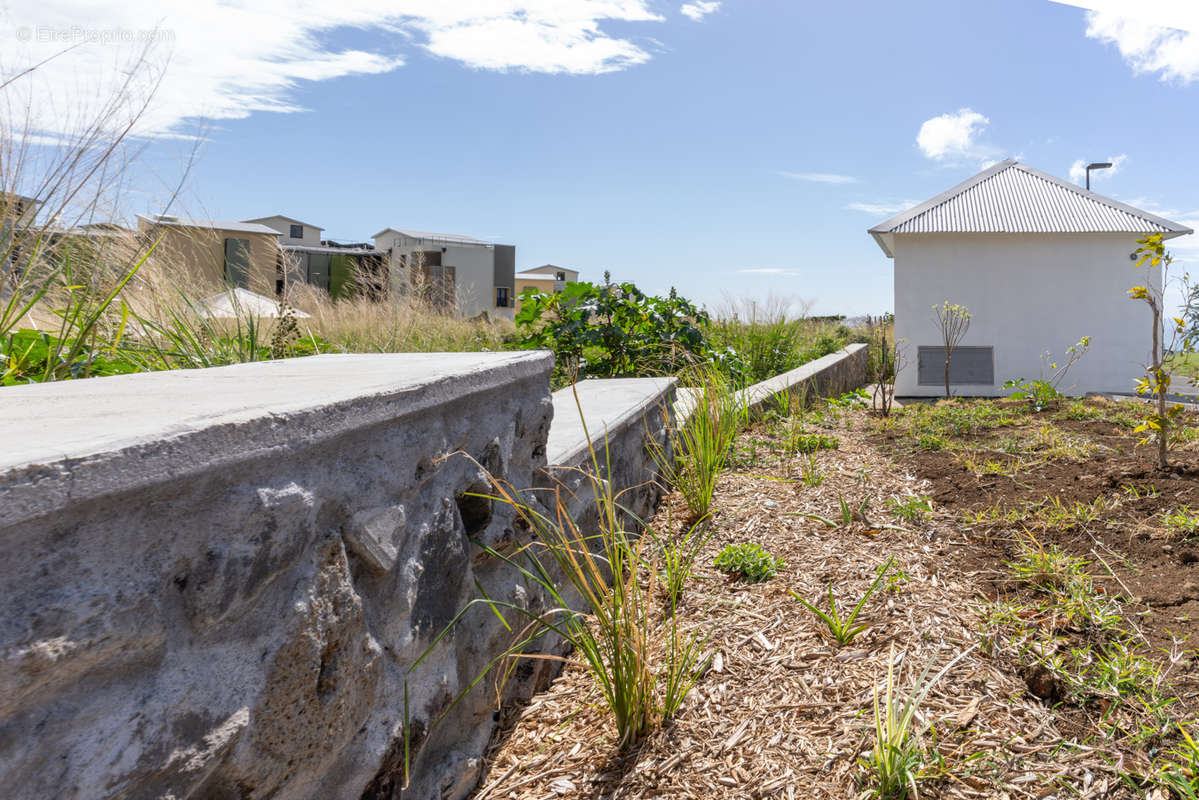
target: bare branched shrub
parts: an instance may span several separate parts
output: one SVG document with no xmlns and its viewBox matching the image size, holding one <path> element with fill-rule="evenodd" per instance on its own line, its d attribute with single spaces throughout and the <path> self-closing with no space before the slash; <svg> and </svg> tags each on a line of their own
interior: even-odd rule
<svg viewBox="0 0 1199 800">
<path fill-rule="evenodd" d="M 944 367 L 945 395 L 947 399 L 951 397 L 950 380 L 950 368 L 952 352 L 963 340 L 970 326 L 971 315 L 967 307 L 946 301 L 939 306 L 933 306 L 934 317 L 944 346 L 945 362 Z"/>
</svg>

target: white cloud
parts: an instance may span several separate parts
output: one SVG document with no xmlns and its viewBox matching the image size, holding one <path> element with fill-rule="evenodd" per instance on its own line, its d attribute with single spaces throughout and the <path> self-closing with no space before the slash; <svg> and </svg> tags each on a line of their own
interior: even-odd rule
<svg viewBox="0 0 1199 800">
<path fill-rule="evenodd" d="M 1115 45 L 1123 58 L 1137 74 L 1158 74 L 1163 81 L 1176 80 L 1185 84 L 1199 79 L 1199 4 L 1190 0 L 1060 0 L 1054 1 L 1086 9 L 1086 35 L 1103 43 Z"/>
<path fill-rule="evenodd" d="M 1126 154 L 1108 157 L 1106 161 L 1112 164 L 1111 168 L 1092 171 L 1092 184 L 1111 177 L 1121 170 L 1127 158 Z M 1080 185 L 1085 185 L 1086 175 L 1086 166 L 1093 162 L 1083 159 L 1077 159 L 1072 164 L 1069 171 L 1070 180 Z"/>
<path fill-rule="evenodd" d="M 139 76 L 142 94 L 161 76 L 161 83 L 136 133 L 152 137 L 182 132 L 189 121 L 202 118 L 214 121 L 240 119 L 258 111 L 293 112 L 304 110 L 294 97 L 300 83 L 387 72 L 402 66 L 414 46 L 473 68 L 587 75 L 621 70 L 648 61 L 651 54 L 629 38 L 604 32 L 602 22 L 661 22 L 645 0 L 356 0 L 294 0 L 284 8 L 271 0 L 243 0 L 221 4 L 178 0 L 67 0 L 63 2 L 9 6 L 0 17 L 0 75 L 11 75 L 53 55 L 62 53 L 29 76 L 9 85 L 0 101 L 0 118 L 11 124 L 32 108 L 31 128 L 49 134 L 69 132 L 95 111 L 97 101 L 111 97 L 126 68 L 145 50 L 152 68 Z M 329 41 L 334 31 L 342 41 L 356 34 L 370 45 L 340 46 Z M 404 102 L 400 95 L 387 102 Z"/>
<path fill-rule="evenodd" d="M 721 4 L 720 0 L 696 0 L 696 2 L 691 2 L 683 4 L 679 10 L 682 14 L 697 22 L 702 21 L 705 16 L 714 12 L 720 8 Z"/>
<path fill-rule="evenodd" d="M 954 113 L 947 113 L 927 120 L 922 124 L 917 136 L 917 145 L 927 158 L 946 163 L 955 163 L 968 160 L 993 161 L 998 152 L 995 148 L 979 142 L 979 138 L 991 120 L 969 108 L 963 108 Z"/>
<path fill-rule="evenodd" d="M 802 274 L 800 270 L 777 268 L 744 268 L 736 270 L 737 273 L 744 274 L 773 275 L 771 276 L 797 276 Z"/>
<path fill-rule="evenodd" d="M 853 176 L 831 173 L 793 172 L 784 171 L 780 171 L 777 173 L 781 176 L 800 181 L 830 184 L 844 184 L 855 183 L 859 180 Z"/>
<path fill-rule="evenodd" d="M 917 201 L 904 200 L 897 202 L 888 201 L 868 202 L 854 202 L 847 205 L 847 209 L 862 212 L 877 216 L 895 215 L 916 205 Z"/>
</svg>

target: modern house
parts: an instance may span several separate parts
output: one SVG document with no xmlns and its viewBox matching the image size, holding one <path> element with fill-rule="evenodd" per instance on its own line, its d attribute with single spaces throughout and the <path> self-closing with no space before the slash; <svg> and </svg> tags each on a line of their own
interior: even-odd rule
<svg viewBox="0 0 1199 800">
<path fill-rule="evenodd" d="M 155 252 L 177 266 L 180 275 L 202 285 L 215 286 L 222 282 L 268 296 L 274 296 L 280 286 L 283 268 L 282 253 L 278 244 L 278 231 L 256 222 L 196 220 L 161 214 L 150 216 L 138 215 L 138 234 L 159 241 Z"/>
<path fill-rule="evenodd" d="M 285 280 L 300 280 L 324 290 L 336 298 L 360 292 L 377 299 L 386 294 L 388 286 L 386 256 L 367 243 L 344 244 L 321 238 L 323 228 L 282 215 L 276 215 L 243 221 L 263 225 L 278 232 L 280 248 L 284 255 Z"/>
<path fill-rule="evenodd" d="M 1144 303 L 1130 299 L 1127 290 L 1134 285 L 1161 286 L 1160 269 L 1143 267 L 1134 271 L 1131 259 L 1137 239 L 1156 232 L 1168 239 L 1193 232 L 1184 226 L 1082 188 L 1013 160 L 1005 160 L 922 204 L 868 229 L 886 256 L 894 260 L 895 338 L 902 343 L 908 364 L 897 376 L 896 396 L 934 396 L 944 393 L 944 348 L 932 308 L 946 302 L 968 306 L 972 319 L 967 335 L 951 357 L 950 382 L 954 394 L 988 396 L 1004 395 L 1003 382 L 1013 378 L 1035 379 L 1041 376 L 1046 351 L 1059 361 L 1068 346 L 1091 336 L 1091 351 L 1071 369 L 1061 388 L 1072 393 L 1131 391 L 1151 350 L 1151 315 Z"/>
<path fill-rule="evenodd" d="M 534 289 L 541 292 L 552 293 L 558 293 L 562 291 L 567 283 L 578 282 L 579 271 L 550 264 L 521 271 L 515 275 L 515 308 L 519 312 L 520 304 L 519 297 L 527 289 Z"/>
<path fill-rule="evenodd" d="M 521 271 L 515 275 L 515 291 L 518 296 L 525 288 L 533 288 L 543 291 L 561 292 L 566 283 L 577 282 L 579 277 L 579 271 L 550 264 L 541 266 Z"/>
<path fill-rule="evenodd" d="M 491 243 L 464 235 L 391 228 L 385 228 L 374 235 L 375 250 L 385 252 L 390 288 L 393 294 L 418 296 L 433 307 L 465 316 L 472 316 L 485 312 L 490 315 L 512 319 L 515 266 L 515 246 Z"/>
</svg>

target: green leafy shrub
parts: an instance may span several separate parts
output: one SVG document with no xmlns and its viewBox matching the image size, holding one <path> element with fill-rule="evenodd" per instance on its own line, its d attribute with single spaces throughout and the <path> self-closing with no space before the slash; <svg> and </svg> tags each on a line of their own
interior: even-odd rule
<svg viewBox="0 0 1199 800">
<path fill-rule="evenodd" d="M 606 272 L 604 283 L 572 282 L 559 293 L 546 293 L 530 288 L 520 294 L 521 309 L 515 317 L 521 347 L 553 350 L 556 356 L 555 380 L 562 385 L 574 378 L 661 375 L 673 374 L 685 367 L 706 361 L 721 363 L 727 373 L 741 371 L 733 356 L 714 352 L 708 341 L 709 316 L 673 289 L 664 297 L 647 295 L 630 282 L 614 284 Z"/>
<path fill-rule="evenodd" d="M 776 575 L 778 571 L 786 566 L 785 560 L 773 556 L 756 543 L 742 543 L 735 545 L 727 545 L 716 557 L 714 563 L 717 568 L 732 575 L 739 575 L 752 582 L 764 581 Z"/>
</svg>

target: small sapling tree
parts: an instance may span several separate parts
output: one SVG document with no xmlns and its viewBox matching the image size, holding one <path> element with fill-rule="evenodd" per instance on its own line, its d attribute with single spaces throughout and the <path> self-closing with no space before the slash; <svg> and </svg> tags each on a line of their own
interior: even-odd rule
<svg viewBox="0 0 1199 800">
<path fill-rule="evenodd" d="M 1152 268 L 1161 268 L 1160 280 L 1147 285 L 1134 286 L 1129 291 L 1130 298 L 1144 301 L 1149 307 L 1152 317 L 1152 347 L 1149 364 L 1145 365 L 1145 376 L 1137 381 L 1136 390 L 1138 394 L 1153 398 L 1156 413 L 1148 415 L 1134 431 L 1147 433 L 1142 443 L 1155 442 L 1158 453 L 1158 467 L 1164 471 L 1169 465 L 1168 452 L 1176 437 L 1182 411 L 1180 405 L 1169 406 L 1167 399 L 1171 383 L 1172 367 L 1169 357 L 1180 343 L 1186 341 L 1186 324 L 1182 318 L 1172 317 L 1170 341 L 1168 347 L 1165 340 L 1164 288 L 1168 283 L 1172 256 L 1165 248 L 1161 234 L 1151 234 L 1137 241 L 1139 247 L 1133 254 L 1139 257 L 1134 268 L 1139 268 L 1147 264 Z"/>
<path fill-rule="evenodd" d="M 896 377 L 907 361 L 900 341 L 888 341 L 886 329 L 881 327 L 875 334 L 870 353 L 870 379 L 874 387 L 874 395 L 872 399 L 872 407 L 885 417 L 889 415 L 893 405 Z"/>
<path fill-rule="evenodd" d="M 950 381 L 950 368 L 952 352 L 962 341 L 970 327 L 971 315 L 967 307 L 962 305 L 951 304 L 947 301 L 939 306 L 933 306 L 934 317 L 939 330 L 944 348 L 945 360 L 944 366 L 945 394 L 946 399 L 951 398 Z"/>
</svg>

